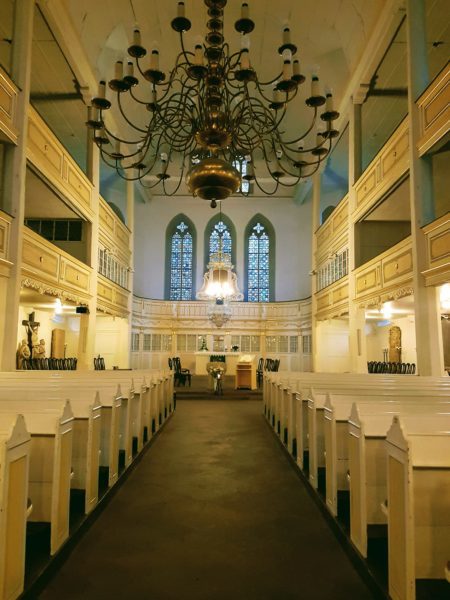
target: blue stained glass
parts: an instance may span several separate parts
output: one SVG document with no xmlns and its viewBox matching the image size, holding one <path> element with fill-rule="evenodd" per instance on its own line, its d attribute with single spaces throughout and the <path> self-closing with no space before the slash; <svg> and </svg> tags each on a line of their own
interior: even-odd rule
<svg viewBox="0 0 450 600">
<path fill-rule="evenodd" d="M 190 300 L 192 296 L 192 258 L 193 250 L 192 237 L 188 230 L 188 226 L 182 221 L 176 228 L 177 231 L 173 234 L 171 241 L 171 252 L 170 263 L 171 267 L 170 282 L 170 300 Z"/>
<path fill-rule="evenodd" d="M 248 301 L 253 302 L 269 302 L 270 279 L 269 262 L 270 240 L 263 225 L 258 222 L 252 228 L 252 232 L 248 239 L 248 262 L 247 266 L 248 274 Z"/>
<path fill-rule="evenodd" d="M 224 255 L 226 254 L 230 255 L 230 259 L 231 261 L 232 245 L 232 238 L 227 226 L 223 221 L 219 221 L 215 226 L 210 236 L 209 243 L 209 258 L 211 261 L 211 255 L 219 251 L 221 240 L 221 248 Z"/>
</svg>

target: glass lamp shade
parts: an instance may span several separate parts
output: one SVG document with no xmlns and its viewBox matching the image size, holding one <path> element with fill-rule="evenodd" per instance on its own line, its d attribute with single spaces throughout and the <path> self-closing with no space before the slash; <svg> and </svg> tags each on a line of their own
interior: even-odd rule
<svg viewBox="0 0 450 600">
<path fill-rule="evenodd" d="M 232 270 L 232 264 L 226 264 L 222 261 L 211 261 L 208 266 L 208 270 L 204 275 L 204 279 L 202 287 L 196 295 L 197 299 L 204 300 L 212 300 L 216 299 L 240 301 L 243 300 L 243 295 L 240 291 L 237 285 L 237 276 Z"/>
</svg>

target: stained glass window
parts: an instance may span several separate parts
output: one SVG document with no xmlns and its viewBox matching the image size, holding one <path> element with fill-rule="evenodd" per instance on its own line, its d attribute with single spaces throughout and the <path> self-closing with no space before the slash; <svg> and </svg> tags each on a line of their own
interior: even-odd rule
<svg viewBox="0 0 450 600">
<path fill-rule="evenodd" d="M 188 226 L 182 220 L 176 227 L 176 232 L 172 235 L 171 242 L 170 271 L 170 300 L 190 300 L 192 297 L 193 275 L 193 239 Z"/>
<path fill-rule="evenodd" d="M 209 240 L 209 256 L 211 261 L 211 254 L 219 251 L 219 246 L 220 238 L 222 241 L 222 250 L 223 254 L 229 254 L 231 261 L 232 245 L 232 239 L 231 234 L 227 226 L 223 221 L 219 221 L 214 227 Z"/>
<path fill-rule="evenodd" d="M 248 239 L 248 302 L 268 302 L 270 298 L 270 271 L 269 262 L 270 240 L 264 226 L 259 221 L 252 229 Z"/>
</svg>

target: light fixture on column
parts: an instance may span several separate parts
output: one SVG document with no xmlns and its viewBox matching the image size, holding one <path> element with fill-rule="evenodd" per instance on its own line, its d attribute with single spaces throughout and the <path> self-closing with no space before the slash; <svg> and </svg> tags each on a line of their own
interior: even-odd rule
<svg viewBox="0 0 450 600">
<path fill-rule="evenodd" d="M 252 66 L 249 35 L 255 27 L 247 3 L 242 3 L 241 16 L 235 23 L 235 30 L 241 34 L 241 47 L 233 52 L 223 33 L 225 0 L 204 0 L 207 10 L 207 34 L 204 40 L 196 44 L 193 52 L 186 47 L 184 35 L 191 27 L 191 22 L 185 15 L 184 2 L 178 2 L 178 13 L 171 23 L 172 29 L 180 35 L 180 51 L 172 68 L 167 74 L 161 70 L 158 50 L 152 48 L 149 62 L 143 65 L 147 50 L 142 46 L 140 30 L 135 29 L 126 61 L 118 60 L 115 64 L 115 74 L 108 84 L 115 97 L 113 111 L 118 121 L 123 123 L 122 134 L 114 133 L 105 116 L 113 104 L 106 97 L 106 81 L 100 81 L 98 94 L 89 110 L 87 125 L 95 131 L 94 140 L 100 148 L 102 159 L 122 177 L 129 180 L 138 180 L 146 187 L 160 186 L 160 193 L 171 195 L 177 192 L 184 178 L 191 193 L 211 202 L 213 207 L 217 201 L 236 193 L 249 194 L 240 181 L 254 182 L 264 194 L 274 195 L 280 185 L 293 187 L 303 178 L 311 176 L 330 152 L 332 141 L 338 134 L 332 124 L 340 114 L 334 109 L 331 91 L 323 96 L 317 75 L 312 75 L 310 96 L 305 100 L 311 116 L 304 131 L 294 131 L 284 122 L 288 107 L 304 81 L 297 55 L 297 46 L 292 43 L 289 27 L 283 29 L 280 48 L 275 49 L 279 56 L 279 67 L 269 80 L 263 82 Z M 315 134 L 316 139 L 307 148 L 303 144 Z M 261 183 L 268 178 L 274 184 L 268 188 Z"/>
</svg>

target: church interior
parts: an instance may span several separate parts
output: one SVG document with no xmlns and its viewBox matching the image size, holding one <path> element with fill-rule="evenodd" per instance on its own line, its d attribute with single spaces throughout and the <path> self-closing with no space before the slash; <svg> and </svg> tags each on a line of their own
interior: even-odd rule
<svg viewBox="0 0 450 600">
<path fill-rule="evenodd" d="M 450 10 L 449 0 L 338 0 L 306 1 L 170 0 L 0 0 L 0 566 L 0 600 L 27 598 L 284 599 L 288 598 L 434 600 L 450 597 Z"/>
</svg>

